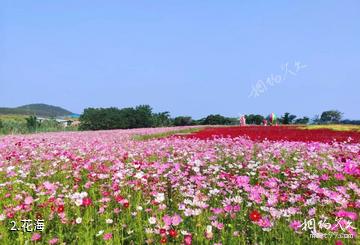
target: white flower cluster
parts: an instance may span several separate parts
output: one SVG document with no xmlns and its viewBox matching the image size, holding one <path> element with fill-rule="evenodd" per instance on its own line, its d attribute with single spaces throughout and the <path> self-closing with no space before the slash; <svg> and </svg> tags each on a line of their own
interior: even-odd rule
<svg viewBox="0 0 360 245">
<path fill-rule="evenodd" d="M 159 203 L 163 202 L 165 199 L 165 197 L 164 193 L 157 193 L 155 196 L 155 201 Z"/>
<path fill-rule="evenodd" d="M 77 192 L 75 193 L 71 195 L 70 194 L 70 199 L 74 202 L 76 206 L 80 206 L 82 203 L 82 199 L 88 196 L 87 192 L 83 192 L 79 193 Z"/>
</svg>

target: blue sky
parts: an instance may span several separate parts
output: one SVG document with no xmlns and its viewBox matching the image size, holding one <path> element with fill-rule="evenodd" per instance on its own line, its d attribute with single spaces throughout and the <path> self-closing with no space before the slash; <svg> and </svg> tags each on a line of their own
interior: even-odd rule
<svg viewBox="0 0 360 245">
<path fill-rule="evenodd" d="M 170 111 L 172 115 L 188 115 L 199 118 L 215 112 L 228 116 L 237 116 L 243 113 L 258 113 L 262 114 L 290 112 L 300 116 L 312 116 L 328 109 L 339 109 L 347 119 L 360 119 L 360 78 L 360 1 L 190 1 L 73 1 L 30 1 L 2 0 L 0 6 L 0 105 L 10 107 L 39 102 L 58 105 L 80 114 L 85 107 L 122 107 L 149 104 L 157 111 Z M 284 64 L 294 67 L 295 61 L 307 66 L 293 75 L 289 74 L 278 83 L 273 84 L 265 83 L 267 90 L 254 96 L 249 96 L 259 80 L 265 81 L 269 76 L 285 74 Z"/>
</svg>

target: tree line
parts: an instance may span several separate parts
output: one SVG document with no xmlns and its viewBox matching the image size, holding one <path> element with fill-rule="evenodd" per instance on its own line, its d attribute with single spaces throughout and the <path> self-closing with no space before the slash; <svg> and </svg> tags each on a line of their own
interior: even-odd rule
<svg viewBox="0 0 360 245">
<path fill-rule="evenodd" d="M 145 128 L 150 127 L 182 126 L 197 125 L 239 125 L 239 118 L 226 117 L 219 114 L 213 114 L 199 120 L 195 120 L 189 116 L 180 116 L 173 118 L 170 115 L 169 111 L 154 113 L 152 108 L 148 105 L 140 105 L 135 107 L 119 108 L 114 107 L 106 108 L 86 108 L 80 118 L 79 130 L 94 130 L 117 129 Z M 327 123 L 341 123 L 342 113 L 335 110 L 330 110 L 322 113 L 320 117 L 318 116 L 311 120 L 307 117 L 296 118 L 298 116 L 288 113 L 288 112 L 278 118 L 277 122 L 280 124 L 292 124 Z M 265 119 L 269 121 L 269 117 L 265 117 L 258 114 L 250 114 L 245 116 L 247 124 L 261 125 Z M 355 121 L 351 121 L 346 123 L 357 122 Z"/>
</svg>

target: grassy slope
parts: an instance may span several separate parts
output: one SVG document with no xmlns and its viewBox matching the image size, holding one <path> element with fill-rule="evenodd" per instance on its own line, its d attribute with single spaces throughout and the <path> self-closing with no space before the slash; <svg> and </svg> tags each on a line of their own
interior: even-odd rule
<svg viewBox="0 0 360 245">
<path fill-rule="evenodd" d="M 360 132 L 360 125 L 344 125 L 333 124 L 329 125 L 313 125 L 299 126 L 299 128 L 303 129 L 307 129 L 311 130 L 316 129 L 329 129 L 337 131 L 356 131 Z"/>
<path fill-rule="evenodd" d="M 7 121 L 25 121 L 25 118 L 29 116 L 26 115 L 15 115 L 11 114 L 7 115 L 1 115 L 0 113 L 0 120 Z"/>
<path fill-rule="evenodd" d="M 203 128 L 200 127 L 198 128 L 191 128 L 179 130 L 175 130 L 162 133 L 155 134 L 141 135 L 134 135 L 133 139 L 136 140 L 140 140 L 138 141 L 144 140 L 157 139 L 171 136 L 172 135 L 188 134 L 199 131 L 199 130 Z"/>
</svg>

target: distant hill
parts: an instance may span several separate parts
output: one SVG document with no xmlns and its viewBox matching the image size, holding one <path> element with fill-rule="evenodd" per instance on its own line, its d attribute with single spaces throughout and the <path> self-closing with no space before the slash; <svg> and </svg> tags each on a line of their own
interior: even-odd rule
<svg viewBox="0 0 360 245">
<path fill-rule="evenodd" d="M 3 114 L 7 115 L 11 114 L 16 115 L 35 115 L 39 117 L 60 117 L 69 115 L 74 113 L 67 110 L 57 106 L 55 106 L 44 104 L 27 104 L 29 105 L 18 106 L 20 107 L 12 108 L 0 107 L 0 115 Z"/>
</svg>

